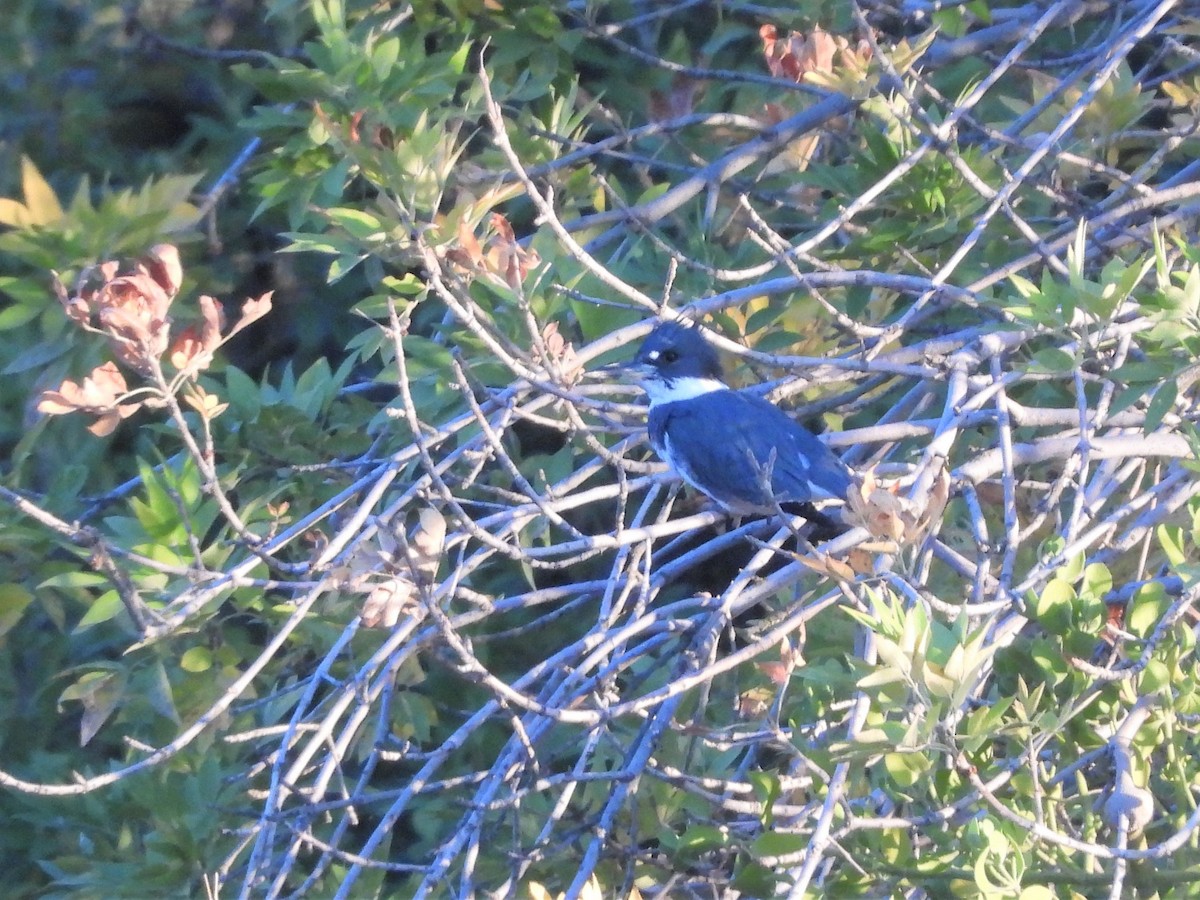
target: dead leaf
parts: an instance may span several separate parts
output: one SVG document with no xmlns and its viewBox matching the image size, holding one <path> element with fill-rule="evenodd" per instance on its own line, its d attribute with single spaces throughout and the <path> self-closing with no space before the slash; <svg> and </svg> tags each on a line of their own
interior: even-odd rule
<svg viewBox="0 0 1200 900">
<path fill-rule="evenodd" d="M 580 900 L 604 900 L 603 889 L 597 876 L 593 874 L 584 885 L 582 890 L 579 895 Z"/>
<path fill-rule="evenodd" d="M 739 694 L 736 706 L 737 714 L 744 719 L 752 719 L 761 717 L 769 710 L 774 697 L 774 692 L 766 688 L 760 687 L 748 690 Z"/>
<path fill-rule="evenodd" d="M 448 525 L 443 515 L 431 506 L 420 511 L 419 521 L 409 541 L 409 553 L 412 570 L 419 583 L 430 584 L 435 580 L 439 569 Z"/>
<path fill-rule="evenodd" d="M 663 91 L 652 89 L 649 95 L 649 118 L 653 121 L 666 121 L 686 117 L 695 111 L 696 99 L 703 91 L 705 83 L 684 73 L 676 73 L 673 77 L 669 90 Z"/>
<path fill-rule="evenodd" d="M 871 470 L 862 474 L 858 483 L 848 496 L 848 518 L 870 532 L 873 537 L 899 544 L 919 544 L 941 518 L 950 495 L 950 476 L 943 468 L 935 480 L 924 508 L 919 508 L 913 499 L 899 495 L 900 483 L 895 480 L 886 484 L 877 482 Z"/>
<path fill-rule="evenodd" d="M 430 507 L 420 511 L 418 521 L 411 534 L 380 528 L 374 545 L 364 544 L 330 575 L 345 592 L 367 594 L 361 614 L 365 627 L 392 627 L 418 600 L 419 587 L 433 584 L 440 566 L 446 531 L 446 521 L 440 512 Z"/>
<path fill-rule="evenodd" d="M 79 701 L 83 708 L 80 725 L 80 746 L 86 746 L 104 724 L 118 708 L 125 695 L 125 680 L 115 672 L 92 671 L 86 673 L 62 692 L 58 699 L 60 709 L 64 702 Z"/>
<path fill-rule="evenodd" d="M 249 325 L 265 316 L 272 308 L 273 291 L 269 291 L 256 298 L 248 298 L 243 304 L 240 318 L 235 328 L 234 333 L 241 330 Z"/>
<path fill-rule="evenodd" d="M 183 272 L 178 249 L 173 245 L 163 243 L 152 247 L 148 254 L 139 262 L 139 268 L 151 277 L 168 295 L 173 296 L 177 294 L 181 285 Z"/>
<path fill-rule="evenodd" d="M 222 343 L 221 331 L 224 321 L 223 308 L 219 301 L 207 295 L 202 295 L 198 302 L 201 313 L 200 323 L 187 326 L 179 335 L 172 345 L 169 358 L 172 365 L 182 372 L 193 374 L 208 368 L 211 364 L 216 350 Z"/>
<path fill-rule="evenodd" d="M 91 305 L 95 312 L 99 329 L 108 335 L 110 344 L 120 360 L 138 372 L 148 374 L 154 369 L 149 360 L 159 358 L 168 349 L 170 321 L 167 314 L 174 296 L 166 292 L 145 270 L 128 275 L 115 277 L 103 284 L 93 297 Z"/>
<path fill-rule="evenodd" d="M 988 481 L 981 482 L 975 486 L 976 493 L 981 503 L 985 506 L 997 506 L 1002 507 L 1005 502 L 1004 486 L 999 481 Z"/>
<path fill-rule="evenodd" d="M 484 259 L 483 249 L 470 224 L 465 217 L 459 222 L 457 238 L 459 246 L 448 253 L 448 259 L 464 268 L 482 268 Z"/>
<path fill-rule="evenodd" d="M 115 404 L 116 399 L 128 391 L 123 375 L 113 362 L 107 362 L 95 369 L 78 384 L 69 380 L 65 381 L 57 391 L 44 391 L 36 409 L 46 414 L 57 415 L 75 411 L 92 411 L 107 408 Z"/>
<path fill-rule="evenodd" d="M 91 311 L 88 302 L 82 297 L 70 295 L 57 272 L 52 272 L 52 288 L 69 319 L 78 325 L 85 326 L 90 324 Z"/>
<path fill-rule="evenodd" d="M 799 82 L 816 73 L 832 74 L 840 65 L 856 73 L 865 68 L 873 53 L 869 42 L 860 39 L 852 48 L 846 37 L 833 35 L 816 26 L 807 37 L 801 32 L 792 31 L 782 39 L 773 25 L 762 25 L 759 32 L 768 69 L 773 76 Z"/>
<path fill-rule="evenodd" d="M 551 321 L 541 331 L 543 347 L 534 347 L 533 358 L 548 368 L 553 364 L 565 386 L 570 387 L 578 383 L 584 372 L 584 367 L 578 362 L 573 344 L 563 337 L 559 331 L 558 323 Z"/>
<path fill-rule="evenodd" d="M 97 416 L 97 421 L 88 428 L 96 436 L 107 436 L 116 428 L 120 421 L 130 416 L 143 405 L 139 402 L 125 403 L 118 402 L 129 394 L 124 377 L 111 360 L 96 368 L 79 383 L 68 380 L 64 381 L 57 390 L 48 390 L 41 393 L 36 409 L 45 415 L 60 415 L 76 412 L 82 412 Z"/>
<path fill-rule="evenodd" d="M 850 568 L 855 572 L 861 575 L 871 575 L 875 574 L 875 555 L 861 547 L 854 547 L 849 552 L 847 556 L 847 562 Z"/>
<path fill-rule="evenodd" d="M 387 628 L 394 627 L 410 606 L 417 587 L 405 578 L 397 576 L 374 586 L 366 598 L 360 615 L 364 626 L 368 628 L 382 627 Z"/>
<path fill-rule="evenodd" d="M 854 570 L 844 562 L 828 555 L 818 552 L 810 555 L 795 556 L 796 560 L 808 568 L 820 574 L 846 581 L 852 581 L 856 578 Z"/>
<path fill-rule="evenodd" d="M 184 400 L 207 420 L 211 421 L 223 413 L 228 407 L 228 403 L 221 402 L 219 397 L 206 391 L 198 384 L 193 384 L 184 394 Z"/>
<path fill-rule="evenodd" d="M 175 339 L 170 350 L 169 359 L 174 367 L 181 371 L 194 367 L 198 370 L 205 368 L 211 363 L 211 357 L 205 359 L 202 342 L 195 326 L 189 325 Z"/>
<path fill-rule="evenodd" d="M 915 523 L 906 535 L 907 542 L 915 544 L 920 542 L 930 533 L 936 529 L 937 524 L 941 521 L 950 496 L 951 476 L 944 464 L 932 484 L 925 508 L 916 518 Z"/>
<path fill-rule="evenodd" d="M 82 272 L 72 294 L 55 274 L 51 285 L 68 318 L 82 327 L 105 334 L 119 362 L 144 375 L 153 375 L 159 359 L 170 350 L 170 362 L 182 372 L 192 374 L 210 366 L 213 353 L 223 341 L 224 316 L 221 304 L 211 296 L 204 295 L 199 298 L 200 322 L 187 327 L 172 343 L 170 309 L 182 283 L 183 271 L 177 247 L 170 244 L 158 244 L 134 265 L 134 271 L 122 274 L 118 261 L 106 261 Z M 240 320 L 231 335 L 270 312 L 272 294 L 268 293 L 245 301 Z"/>
<path fill-rule="evenodd" d="M 540 258 L 536 252 L 521 246 L 507 218 L 501 213 L 493 212 L 489 218 L 492 234 L 481 244 L 465 217 L 460 223 L 458 230 L 458 247 L 446 252 L 446 258 L 470 275 L 487 277 L 517 290 L 529 273 L 540 264 Z"/>
<path fill-rule="evenodd" d="M 757 668 L 773 683 L 781 686 L 787 683 L 791 673 L 797 665 L 803 665 L 803 659 L 793 647 L 790 640 L 785 637 L 780 644 L 780 659 L 776 661 L 764 661 L 756 663 Z"/>
</svg>

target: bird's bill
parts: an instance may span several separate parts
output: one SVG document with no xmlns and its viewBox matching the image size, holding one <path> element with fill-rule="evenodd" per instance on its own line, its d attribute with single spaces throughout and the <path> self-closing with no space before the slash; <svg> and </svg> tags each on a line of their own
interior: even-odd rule
<svg viewBox="0 0 1200 900">
<path fill-rule="evenodd" d="M 600 367 L 593 371 L 610 381 L 634 384 L 640 384 L 654 375 L 655 371 L 654 367 L 645 363 L 630 362 L 610 364 Z"/>
</svg>

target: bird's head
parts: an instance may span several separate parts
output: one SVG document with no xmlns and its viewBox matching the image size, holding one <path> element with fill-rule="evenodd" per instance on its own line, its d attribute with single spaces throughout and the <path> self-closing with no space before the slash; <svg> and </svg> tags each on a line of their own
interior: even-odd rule
<svg viewBox="0 0 1200 900">
<path fill-rule="evenodd" d="M 641 345 L 631 363 L 614 367 L 613 372 L 640 385 L 648 394 L 653 404 L 686 399 L 724 388 L 720 361 L 716 351 L 707 341 L 699 329 L 676 322 L 665 322 L 654 329 Z"/>
</svg>

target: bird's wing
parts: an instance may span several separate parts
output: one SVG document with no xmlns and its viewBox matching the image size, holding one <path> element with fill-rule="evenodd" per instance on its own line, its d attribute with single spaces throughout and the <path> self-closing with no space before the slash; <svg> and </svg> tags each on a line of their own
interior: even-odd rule
<svg viewBox="0 0 1200 900">
<path fill-rule="evenodd" d="M 760 397 L 744 394 L 736 394 L 740 399 L 759 409 L 764 417 L 774 415 L 779 433 L 786 433 L 786 444 L 792 449 L 791 453 L 776 453 L 784 462 L 775 464 L 778 475 L 784 481 L 772 480 L 776 495 L 794 493 L 798 488 L 797 482 L 803 481 L 810 495 L 794 499 L 815 500 L 830 499 L 845 500 L 851 487 L 852 479 L 849 468 L 819 438 L 797 423 L 786 413 Z M 770 454 L 770 439 L 760 434 L 755 453 L 764 457 Z M 798 460 L 803 461 L 803 465 L 793 465 Z"/>
<path fill-rule="evenodd" d="M 652 413 L 650 427 L 658 448 L 683 479 L 721 503 L 733 507 L 748 504 L 767 508 L 775 502 L 799 502 L 835 498 L 844 500 L 851 484 L 848 469 L 823 443 L 780 410 L 762 399 L 732 391 L 719 391 L 691 401 L 672 403 Z M 770 494 L 763 488 L 769 471 L 771 488 Z M 682 446 L 703 451 L 683 453 Z"/>
</svg>

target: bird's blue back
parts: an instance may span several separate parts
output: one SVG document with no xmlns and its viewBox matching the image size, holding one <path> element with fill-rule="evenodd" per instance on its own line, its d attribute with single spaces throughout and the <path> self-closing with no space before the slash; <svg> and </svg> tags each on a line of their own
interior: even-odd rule
<svg viewBox="0 0 1200 900">
<path fill-rule="evenodd" d="M 708 393 L 698 398 L 654 405 L 650 412 L 648 425 L 652 445 L 688 482 L 732 510 L 754 507 L 769 509 L 778 504 L 828 499 L 845 500 L 852 484 L 849 469 L 819 439 L 766 400 L 746 393 L 727 389 Z M 704 453 L 684 453 L 673 448 L 704 446 Z M 770 468 L 770 496 L 765 489 L 764 473 Z"/>
</svg>

